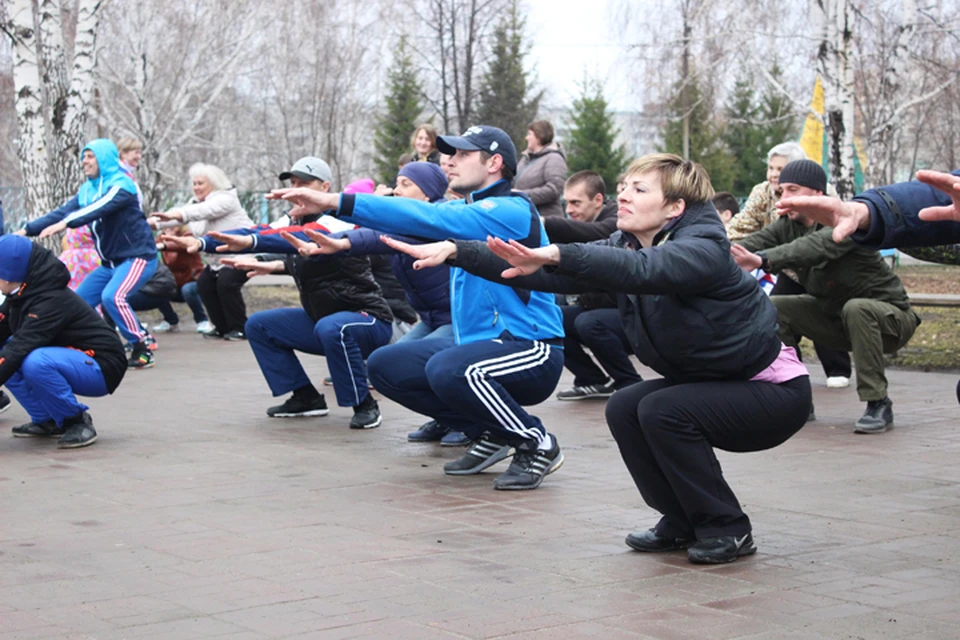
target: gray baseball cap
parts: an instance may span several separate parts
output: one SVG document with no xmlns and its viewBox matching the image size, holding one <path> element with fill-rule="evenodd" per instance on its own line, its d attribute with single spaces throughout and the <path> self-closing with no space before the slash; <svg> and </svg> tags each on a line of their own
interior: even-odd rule
<svg viewBox="0 0 960 640">
<path fill-rule="evenodd" d="M 278 175 L 280 180 L 287 180 L 294 176 L 307 181 L 318 179 L 324 182 L 332 182 L 332 172 L 328 164 L 322 159 L 315 157 L 305 157 L 298 160 L 289 171 L 286 171 Z"/>
</svg>

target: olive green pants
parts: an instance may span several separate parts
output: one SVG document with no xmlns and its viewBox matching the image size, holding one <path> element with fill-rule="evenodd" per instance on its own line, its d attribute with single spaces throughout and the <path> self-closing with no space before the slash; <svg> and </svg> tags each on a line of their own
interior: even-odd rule
<svg viewBox="0 0 960 640">
<path fill-rule="evenodd" d="M 913 335 L 920 321 L 912 310 L 905 311 L 889 303 L 872 299 L 860 298 L 851 299 L 844 304 L 839 317 L 824 314 L 822 302 L 810 295 L 787 295 L 770 297 L 777 308 L 781 339 L 786 345 L 797 347 L 794 336 L 800 334 L 828 348 L 852 352 L 856 373 L 858 395 L 861 401 L 881 400 L 886 397 L 888 384 L 884 371 L 883 353 L 892 353 L 904 346 Z"/>
</svg>

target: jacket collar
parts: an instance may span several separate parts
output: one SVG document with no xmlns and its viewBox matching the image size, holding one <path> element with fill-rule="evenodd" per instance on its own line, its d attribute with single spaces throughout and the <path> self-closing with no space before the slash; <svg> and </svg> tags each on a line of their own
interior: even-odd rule
<svg viewBox="0 0 960 640">
<path fill-rule="evenodd" d="M 511 186 L 507 180 L 502 179 L 483 189 L 470 193 L 467 202 L 470 203 L 490 197 L 507 197 L 512 195 Z"/>
</svg>

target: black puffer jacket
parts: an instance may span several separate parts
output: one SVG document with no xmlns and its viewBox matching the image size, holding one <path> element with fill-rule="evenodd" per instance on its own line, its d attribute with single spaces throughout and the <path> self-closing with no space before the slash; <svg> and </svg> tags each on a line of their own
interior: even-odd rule
<svg viewBox="0 0 960 640">
<path fill-rule="evenodd" d="M 572 293 L 602 289 L 617 293 L 618 306 L 624 329 L 639 360 L 665 377 L 678 382 L 727 379 L 748 380 L 767 368 L 781 352 L 776 309 L 752 277 L 741 270 L 730 255 L 730 241 L 712 203 L 691 205 L 675 224 L 659 233 L 652 248 L 639 249 L 634 237 L 618 231 L 608 239 L 586 244 L 560 245 L 560 265 L 548 273 L 543 269 L 530 276 L 504 281 L 498 276 L 507 264 L 489 252 L 484 243 L 458 241 L 455 265 L 481 277 L 535 290 Z"/>
<path fill-rule="evenodd" d="M 372 274 L 370 262 L 366 256 L 350 257 L 334 260 L 317 260 L 289 254 L 284 260 L 287 272 L 293 276 L 300 293 L 301 304 L 313 321 L 340 311 L 349 311 L 366 313 L 390 324 L 393 320 L 392 312 Z M 307 216 L 300 223 L 307 224 L 316 220 L 320 216 Z"/>
<path fill-rule="evenodd" d="M 65 265 L 52 253 L 39 245 L 33 245 L 26 278 L 20 290 L 7 298 L 0 307 L 0 345 L 4 345 L 0 353 L 0 384 L 4 383 L 19 370 L 23 362 L 33 350 L 43 347 L 66 347 L 84 352 L 100 365 L 109 392 L 113 393 L 120 383 L 127 369 L 127 362 L 122 343 L 117 335 L 103 320 L 92 307 L 66 286 L 71 277 Z"/>
</svg>

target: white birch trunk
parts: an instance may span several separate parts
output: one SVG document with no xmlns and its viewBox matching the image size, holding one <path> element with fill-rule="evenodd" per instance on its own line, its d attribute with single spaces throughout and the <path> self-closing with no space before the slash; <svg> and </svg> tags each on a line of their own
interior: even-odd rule
<svg viewBox="0 0 960 640">
<path fill-rule="evenodd" d="M 54 206 L 48 170 L 49 166 L 45 132 L 45 123 L 41 93 L 42 87 L 37 55 L 37 42 L 34 18 L 34 5 L 32 0 L 13 0 L 8 7 L 8 30 L 13 36 L 12 46 L 15 105 L 19 132 L 17 151 L 24 183 L 25 205 L 28 220 L 44 214 Z"/>
<path fill-rule="evenodd" d="M 822 40 L 818 57 L 818 67 L 824 82 L 825 104 L 825 122 L 829 138 L 829 157 L 831 178 L 841 198 L 845 200 L 854 195 L 853 135 L 855 106 L 854 99 L 854 72 L 852 60 L 852 11 L 848 0 L 815 0 L 814 5 L 823 21 Z"/>
</svg>

